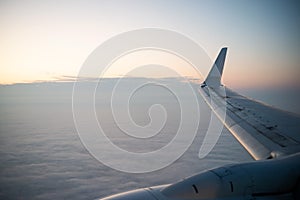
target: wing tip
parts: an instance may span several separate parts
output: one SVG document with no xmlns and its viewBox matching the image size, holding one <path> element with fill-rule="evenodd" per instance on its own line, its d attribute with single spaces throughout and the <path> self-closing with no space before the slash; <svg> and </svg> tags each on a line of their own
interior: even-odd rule
<svg viewBox="0 0 300 200">
<path fill-rule="evenodd" d="M 223 72 L 224 65 L 226 57 L 228 47 L 222 47 L 219 54 L 218 55 L 208 75 L 207 76 L 206 80 L 204 81 L 203 86 L 205 86 L 207 85 L 211 87 L 217 87 L 221 86 L 221 80 Z"/>
</svg>

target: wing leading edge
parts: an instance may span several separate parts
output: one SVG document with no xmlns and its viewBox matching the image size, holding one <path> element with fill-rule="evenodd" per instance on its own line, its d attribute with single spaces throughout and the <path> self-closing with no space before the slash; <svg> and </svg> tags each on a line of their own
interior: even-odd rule
<svg viewBox="0 0 300 200">
<path fill-rule="evenodd" d="M 259 160 L 274 158 L 292 154 L 300 151 L 300 117 L 295 114 L 286 112 L 248 98 L 241 95 L 229 89 L 221 84 L 221 80 L 227 49 L 228 48 L 222 48 L 213 66 L 206 79 L 199 90 L 205 101 L 222 121 L 225 126 L 250 154 L 254 159 Z"/>
</svg>

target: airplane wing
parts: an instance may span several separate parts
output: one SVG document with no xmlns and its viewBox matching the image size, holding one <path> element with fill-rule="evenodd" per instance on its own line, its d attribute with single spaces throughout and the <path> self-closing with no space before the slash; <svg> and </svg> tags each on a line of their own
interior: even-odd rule
<svg viewBox="0 0 300 200">
<path fill-rule="evenodd" d="M 221 80 L 227 49 L 223 47 L 206 79 L 199 89 L 200 93 L 216 115 L 233 135 L 254 158 L 259 161 L 245 163 L 233 164 L 212 169 L 205 171 L 175 183 L 168 185 L 146 188 L 131 191 L 111 196 L 104 200 L 135 200 L 145 199 L 152 200 L 217 199 L 221 200 L 236 199 L 259 199 L 263 200 L 278 199 L 300 199 L 300 184 L 299 180 L 300 174 L 300 116 L 277 109 L 238 94 L 222 85 Z"/>
<path fill-rule="evenodd" d="M 250 154 L 255 160 L 269 159 L 292 154 L 300 151 L 300 116 L 281 110 L 272 107 L 241 95 L 229 89 L 221 84 L 221 80 L 227 49 L 223 47 L 206 79 L 199 90 L 199 91 L 207 103 L 224 124 L 225 126 Z"/>
</svg>

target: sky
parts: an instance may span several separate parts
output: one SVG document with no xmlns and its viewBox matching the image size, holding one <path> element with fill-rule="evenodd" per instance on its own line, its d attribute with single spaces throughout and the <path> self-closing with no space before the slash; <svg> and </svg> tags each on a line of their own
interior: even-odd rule
<svg viewBox="0 0 300 200">
<path fill-rule="evenodd" d="M 148 27 L 160 28 L 176 31 L 191 38 L 204 48 L 210 58 L 214 60 L 221 48 L 225 46 L 229 47 L 223 80 L 226 85 L 235 88 L 275 87 L 300 87 L 300 72 L 299 61 L 300 43 L 299 39 L 300 31 L 300 4 L 295 1 L 239 1 L 235 0 L 221 1 L 184 1 L 174 0 L 134 1 L 130 0 L 120 1 L 113 0 L 107 1 L 34 1 L 30 0 L 20 1 L 1 0 L 0 5 L 0 84 L 56 80 L 65 76 L 76 76 L 85 60 L 94 49 L 108 39 L 116 35 L 128 31 Z"/>
</svg>

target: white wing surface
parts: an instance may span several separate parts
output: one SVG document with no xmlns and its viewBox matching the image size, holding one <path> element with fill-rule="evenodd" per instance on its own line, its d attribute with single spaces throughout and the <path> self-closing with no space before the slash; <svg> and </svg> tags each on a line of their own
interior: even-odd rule
<svg viewBox="0 0 300 200">
<path fill-rule="evenodd" d="M 268 159 L 300 152 L 300 116 L 295 114 L 280 110 L 248 98 L 241 95 L 221 85 L 221 80 L 226 54 L 227 48 L 223 48 L 206 79 L 199 90 L 205 100 L 215 113 L 218 116 L 227 116 L 225 117 L 220 117 L 225 126 L 250 154 L 256 160 Z"/>
</svg>

